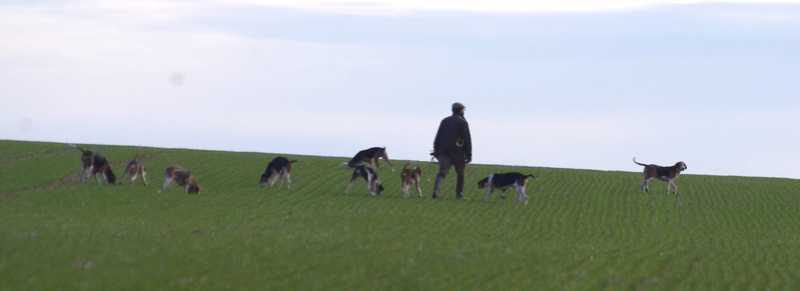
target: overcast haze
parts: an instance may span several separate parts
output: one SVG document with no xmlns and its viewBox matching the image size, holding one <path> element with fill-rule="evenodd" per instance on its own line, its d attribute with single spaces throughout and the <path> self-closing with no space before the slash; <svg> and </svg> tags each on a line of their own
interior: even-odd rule
<svg viewBox="0 0 800 291">
<path fill-rule="evenodd" d="M 474 163 L 610 170 L 641 171 L 630 159 L 670 166 L 681 159 L 688 164 L 687 174 L 758 176 L 800 178 L 795 168 L 800 140 L 795 130 L 800 121 L 800 4 L 794 1 L 556 1 L 529 2 L 509 1 L 257 1 L 5 1 L 0 8 L 0 139 L 201 149 L 347 157 L 371 146 L 386 146 L 391 159 L 428 160 L 438 122 L 450 113 L 450 103 L 465 103 L 474 143 Z"/>
</svg>

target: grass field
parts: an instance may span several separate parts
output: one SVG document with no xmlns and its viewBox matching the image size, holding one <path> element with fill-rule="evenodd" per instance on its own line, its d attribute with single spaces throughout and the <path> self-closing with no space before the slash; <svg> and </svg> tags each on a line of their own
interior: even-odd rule
<svg viewBox="0 0 800 291">
<path fill-rule="evenodd" d="M 453 198 L 454 173 L 446 178 L 443 199 L 430 199 L 436 165 L 422 161 L 412 162 L 423 167 L 423 197 L 402 198 L 399 173 L 382 166 L 379 171 L 386 190 L 378 197 L 370 196 L 362 180 L 345 196 L 344 191 L 351 173 L 340 165 L 348 158 L 284 155 L 302 161 L 294 166 L 292 189 L 259 188 L 257 181 L 268 161 L 277 154 L 220 152 L 179 149 L 141 148 L 151 185 L 101 185 L 76 182 L 80 166 L 79 152 L 64 144 L 9 141 L 0 141 L 0 290 L 60 289 L 137 290 L 196 288 L 240 290 L 257 289 L 406 289 L 493 290 L 516 289 L 800 289 L 800 222 L 800 181 L 789 179 L 709 176 L 684 174 L 676 182 L 681 190 L 680 199 L 663 193 L 664 182 L 652 182 L 653 193 L 641 193 L 639 167 L 632 164 L 630 172 L 616 172 L 475 164 L 468 166 L 466 201 Z M 507 171 L 531 172 L 539 178 L 528 185 L 529 205 L 514 204 L 512 191 L 504 201 L 494 196 L 484 204 L 484 192 L 475 188 L 474 182 L 490 173 Z M 162 169 L 175 163 L 193 171 L 205 193 L 188 196 L 180 191 L 155 193 L 164 181 Z M 80 145 L 99 152 L 110 160 L 118 178 L 125 163 L 136 153 L 136 147 Z M 392 161 L 399 169 L 408 161 Z"/>
</svg>

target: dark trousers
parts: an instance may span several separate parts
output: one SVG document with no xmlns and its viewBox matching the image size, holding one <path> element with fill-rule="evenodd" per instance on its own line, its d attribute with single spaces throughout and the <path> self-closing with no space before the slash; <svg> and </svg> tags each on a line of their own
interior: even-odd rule
<svg viewBox="0 0 800 291">
<path fill-rule="evenodd" d="M 442 182 L 452 167 L 454 167 L 457 175 L 456 192 L 456 198 L 462 198 L 463 187 L 464 183 L 466 166 L 465 158 L 454 155 L 440 155 L 437 157 L 440 169 L 435 182 L 435 186 L 433 196 L 434 199 L 440 196 L 440 187 Z"/>
</svg>

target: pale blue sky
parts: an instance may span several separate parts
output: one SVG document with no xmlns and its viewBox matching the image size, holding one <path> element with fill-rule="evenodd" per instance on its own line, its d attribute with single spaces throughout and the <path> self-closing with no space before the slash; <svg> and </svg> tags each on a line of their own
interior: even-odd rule
<svg viewBox="0 0 800 291">
<path fill-rule="evenodd" d="M 41 1 L 0 4 L 0 96 L 6 105 L 0 108 L 0 139 L 130 145 L 349 157 L 365 147 L 386 146 L 392 159 L 427 160 L 438 122 L 448 114 L 451 102 L 464 102 L 474 139 L 474 163 L 632 171 L 641 171 L 631 160 L 635 155 L 640 162 L 671 165 L 680 160 L 688 163 L 688 174 L 763 176 L 800 178 L 794 167 L 800 160 L 795 150 L 800 147 L 796 126 L 800 121 L 800 4 L 794 1 L 755 2 L 741 1 L 559 1 L 559 7 L 546 6 L 554 1 L 533 1 L 522 6 L 512 1 L 474 1 L 346 1 L 300 1 L 78 1 Z"/>
</svg>

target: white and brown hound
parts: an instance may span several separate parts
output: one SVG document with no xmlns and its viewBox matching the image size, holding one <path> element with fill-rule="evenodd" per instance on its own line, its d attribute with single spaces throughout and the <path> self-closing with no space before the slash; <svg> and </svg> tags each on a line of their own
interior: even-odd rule
<svg viewBox="0 0 800 291">
<path fill-rule="evenodd" d="M 373 160 L 375 163 L 375 167 L 379 168 L 379 163 L 378 161 L 381 157 L 390 166 L 392 171 L 394 172 L 394 167 L 389 160 L 385 147 L 374 147 L 360 151 L 346 164 L 347 168 L 352 168 L 356 167 L 360 163 L 366 163 L 372 165 Z"/>
<path fill-rule="evenodd" d="M 172 192 L 172 183 L 174 182 L 179 185 L 184 187 L 187 194 L 200 194 L 203 190 L 197 183 L 193 175 L 188 171 L 180 167 L 176 166 L 170 166 L 165 169 L 165 181 L 161 188 L 158 191 L 159 194 L 165 188 L 169 187 L 170 192 Z"/>
<path fill-rule="evenodd" d="M 261 175 L 259 184 L 263 189 L 268 183 L 271 188 L 277 180 L 280 180 L 279 188 L 282 186 L 284 178 L 287 182 L 287 189 L 291 187 L 291 176 L 292 164 L 298 162 L 298 160 L 289 160 L 285 157 L 279 156 L 270 161 L 267 166 L 263 174 Z"/>
<path fill-rule="evenodd" d="M 488 201 L 489 197 L 495 189 L 499 189 L 501 191 L 500 196 L 501 199 L 505 199 L 504 193 L 508 188 L 513 187 L 516 191 L 517 194 L 515 203 L 519 203 L 521 199 L 524 199 L 524 204 L 527 205 L 528 201 L 528 197 L 525 192 L 528 177 L 535 179 L 537 178 L 533 175 L 527 175 L 516 172 L 509 172 L 507 173 L 496 173 L 480 180 L 477 184 L 479 189 L 489 188 L 488 192 L 484 198 L 484 202 Z"/>
<path fill-rule="evenodd" d="M 349 193 L 349 191 L 355 181 L 360 177 L 366 180 L 368 190 L 372 196 L 376 196 L 380 194 L 384 189 L 379 179 L 376 169 L 366 164 L 359 164 L 354 167 L 354 170 L 349 183 L 345 191 L 345 194 Z"/>
<path fill-rule="evenodd" d="M 99 172 L 107 183 L 112 185 L 116 182 L 116 178 L 112 171 L 110 166 L 105 158 L 96 152 L 88 150 L 85 150 L 72 144 L 69 145 L 82 152 L 81 158 L 82 164 L 82 169 L 80 173 L 80 183 L 88 182 L 89 176 L 94 176 L 98 185 L 101 184 L 97 175 Z"/>
<path fill-rule="evenodd" d="M 410 169 L 407 169 L 408 163 L 406 163 L 401 173 L 401 178 L 403 185 L 403 189 L 404 197 L 407 198 L 409 197 L 409 189 L 412 185 L 415 186 L 418 192 L 418 196 L 422 198 L 422 192 L 420 188 L 420 183 L 422 171 L 418 166 L 416 166 Z"/>
<path fill-rule="evenodd" d="M 678 196 L 678 188 L 674 181 L 682 171 L 685 171 L 688 167 L 684 162 L 680 161 L 673 166 L 669 167 L 665 167 L 652 164 L 644 164 L 637 162 L 634 157 L 633 161 L 638 165 L 644 166 L 644 180 L 641 186 L 642 191 L 650 192 L 649 191 L 648 183 L 654 179 L 658 179 L 667 182 L 667 194 L 670 192 L 671 186 L 674 186 L 674 194 Z"/>
<path fill-rule="evenodd" d="M 130 179 L 129 184 L 132 186 L 137 177 L 141 175 L 144 185 L 147 186 L 148 184 L 146 178 L 146 169 L 141 159 L 138 159 L 139 152 L 138 149 L 135 156 L 128 164 L 120 179 L 120 180 L 124 180 L 125 174 L 129 175 Z M 119 183 L 122 184 L 122 182 Z"/>
</svg>

